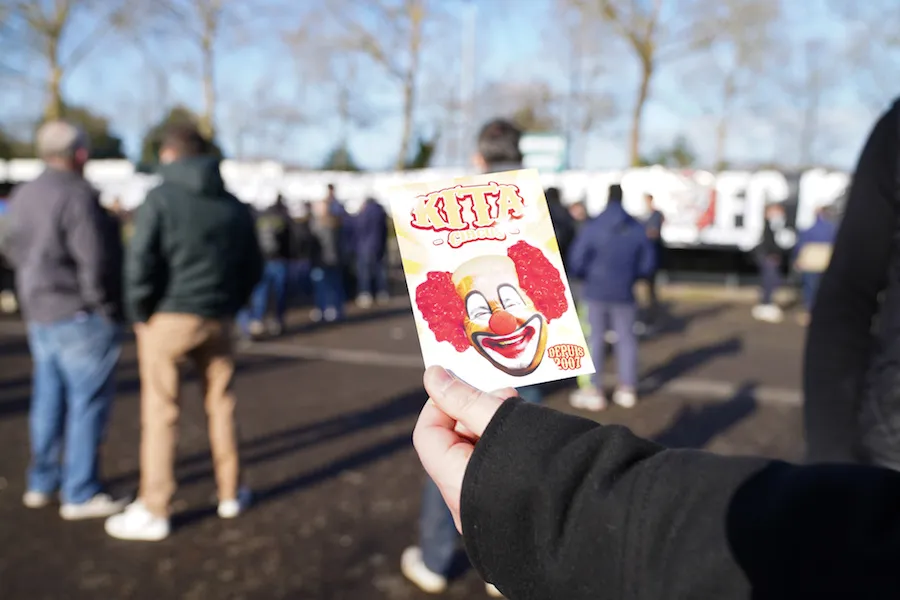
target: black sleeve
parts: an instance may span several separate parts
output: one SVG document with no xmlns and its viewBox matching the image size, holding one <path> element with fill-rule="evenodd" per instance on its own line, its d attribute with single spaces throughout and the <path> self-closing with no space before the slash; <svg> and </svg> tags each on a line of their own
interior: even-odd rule
<svg viewBox="0 0 900 600">
<path fill-rule="evenodd" d="M 878 296 L 885 287 L 891 253 L 892 238 L 897 228 L 896 193 L 897 187 L 897 146 L 900 117 L 896 104 L 875 126 L 859 160 L 829 266 L 821 281 L 807 336 L 804 366 L 805 424 L 809 459 L 813 461 L 853 461 L 858 408 L 872 349 L 872 323 L 878 309 Z"/>
<path fill-rule="evenodd" d="M 162 250 L 162 218 L 152 190 L 135 212 L 133 223 L 133 231 L 127 248 L 125 262 L 125 285 L 126 315 L 134 322 L 139 323 L 146 322 L 152 315 L 164 292 L 167 269 L 166 259 Z"/>
<path fill-rule="evenodd" d="M 877 468 L 850 466 L 798 467 L 777 461 L 719 456 L 695 450 L 669 450 L 635 436 L 623 427 L 607 426 L 512 399 L 502 406 L 477 445 L 465 476 L 462 493 L 462 523 L 467 551 L 476 569 L 508 597 L 520 600 L 588 600 L 628 598 L 634 600 L 749 599 L 788 598 L 857 597 L 861 595 L 833 596 L 834 590 L 870 590 L 873 583 L 886 586 L 898 598 L 900 573 L 891 557 L 900 549 L 900 474 Z"/>
</svg>

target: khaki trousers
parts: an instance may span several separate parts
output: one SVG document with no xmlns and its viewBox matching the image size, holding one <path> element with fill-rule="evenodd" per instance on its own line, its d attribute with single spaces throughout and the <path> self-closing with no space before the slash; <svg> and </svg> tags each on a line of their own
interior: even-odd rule
<svg viewBox="0 0 900 600">
<path fill-rule="evenodd" d="M 178 365 L 186 359 L 193 363 L 199 373 L 203 390 L 214 469 L 220 500 L 236 499 L 239 476 L 239 463 L 234 414 L 235 399 L 231 390 L 234 371 L 234 363 L 231 339 L 231 325 L 229 321 L 208 319 L 188 314 L 161 313 L 154 315 L 137 335 L 141 390 L 141 409 L 142 431 L 140 457 L 141 473 L 139 498 L 148 510 L 157 516 L 167 516 L 171 498 L 176 488 L 174 470 L 180 402 L 179 395 L 180 381 Z"/>
</svg>

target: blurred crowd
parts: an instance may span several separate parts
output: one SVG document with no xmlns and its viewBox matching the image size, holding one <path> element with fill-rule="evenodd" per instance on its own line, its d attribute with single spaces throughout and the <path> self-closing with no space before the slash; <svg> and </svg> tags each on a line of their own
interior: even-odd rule
<svg viewBox="0 0 900 600">
<path fill-rule="evenodd" d="M 234 412 L 235 328 L 248 340 L 282 334 L 290 305 L 308 302 L 311 321 L 330 323 L 344 319 L 349 298 L 363 310 L 390 300 L 390 218 L 374 198 L 349 215 L 332 185 L 325 197 L 310 204 L 308 217 L 294 219 L 281 199 L 257 212 L 228 192 L 208 142 L 192 126 L 174 126 L 165 133 L 160 152 L 160 183 L 132 215 L 116 204 L 106 211 L 82 173 L 90 152 L 84 132 L 67 122 L 51 121 L 39 129 L 36 146 L 47 167 L 39 177 L 14 190 L 1 247 L 14 272 L 34 365 L 30 414 L 31 454 L 23 505 L 43 509 L 60 496 L 60 516 L 68 521 L 104 517 L 106 533 L 121 540 L 154 541 L 170 536 L 182 362 L 192 362 L 201 378 L 218 493 L 218 516 L 236 518 L 250 505 L 252 494 L 242 483 Z M 432 422 L 427 433 L 417 435 L 417 447 L 431 476 L 423 490 L 418 542 L 402 553 L 400 569 L 418 588 L 437 594 L 446 588 L 461 529 L 471 528 L 465 542 L 480 573 L 524 598 L 528 589 L 545 590 L 543 597 L 577 597 L 547 592 L 560 567 L 537 540 L 556 535 L 569 510 L 577 512 L 580 534 L 556 541 L 570 553 L 583 589 L 599 590 L 584 549 L 603 545 L 604 535 L 642 537 L 627 527 L 616 530 L 595 514 L 599 505 L 625 520 L 636 487 L 622 488 L 626 472 L 654 499 L 646 521 L 678 529 L 689 547 L 717 549 L 725 545 L 720 530 L 697 518 L 712 502 L 716 511 L 733 490 L 729 477 L 768 468 L 766 461 L 734 462 L 679 454 L 591 422 L 543 411 L 541 385 L 507 391 L 518 398 L 500 407 L 503 398 L 469 389 L 449 373 L 431 371 L 425 382 L 435 403 L 425 406 L 421 419 Z M 563 206 L 557 188 L 545 191 L 559 246 L 597 373 L 580 379 L 569 403 L 583 411 L 602 411 L 611 402 L 626 409 L 638 404 L 638 341 L 666 324 L 656 284 L 665 253 L 661 233 L 666 221 L 648 194 L 646 218 L 640 222 L 623 208 L 621 185 L 613 184 L 603 213 L 589 219 L 583 205 Z M 835 218 L 822 209 L 788 256 L 776 238 L 785 214 L 781 204 L 767 206 L 764 233 L 753 253 L 761 273 L 761 298 L 752 315 L 761 321 L 780 322 L 783 316 L 774 295 L 788 269 L 801 273 L 805 308 L 820 320 L 812 335 L 824 335 L 821 323 L 836 331 L 853 320 L 836 308 L 836 296 L 855 290 L 853 266 L 846 261 L 829 268 L 838 229 Z M 132 327 L 137 342 L 141 387 L 140 486 L 132 502 L 105 493 L 98 458 L 115 392 L 115 376 L 126 324 Z M 476 164 L 485 173 L 520 167 L 520 132 L 510 121 L 495 120 L 481 128 Z M 446 429 L 431 449 L 449 440 L 470 446 L 462 471 L 472 455 L 489 478 L 466 480 L 470 493 L 460 501 L 461 476 L 441 462 L 430 462 L 428 437 Z M 459 409 L 458 395 L 485 404 L 518 435 L 508 436 Z M 707 560 L 725 590 L 744 590 L 732 564 Z M 491 435 L 505 451 L 475 451 L 473 437 L 459 432 L 457 421 L 478 437 Z M 612 389 L 604 378 L 608 346 L 613 345 L 618 376 Z M 653 459 L 682 475 L 671 481 L 659 477 Z M 776 493 L 790 496 L 783 479 L 771 477 L 764 482 Z M 841 472 L 828 472 L 824 485 L 844 486 Z M 880 441 L 868 450 L 883 452 L 880 423 L 869 432 Z M 609 487 L 625 491 L 601 497 L 596 506 L 591 495 Z M 836 354 L 809 352 L 810 360 L 828 363 Z M 512 459 L 530 454 L 529 469 L 519 469 Z M 846 355 L 830 371 L 837 373 L 856 359 Z M 841 235 L 864 236 L 859 227 L 844 226 Z M 529 522 L 531 511 L 549 520 L 543 526 Z M 647 301 L 640 303 L 634 289 L 644 282 Z M 552 478 L 538 467 L 557 461 Z M 487 593 L 499 598 L 501 590 L 487 582 Z M 675 523 L 665 518 L 666 510 L 680 511 Z M 653 566 L 662 572 L 669 568 L 665 557 Z M 535 496 L 525 507 L 515 500 Z M 527 561 L 546 563 L 529 570 Z M 835 382 L 832 394 L 847 387 Z M 562 588 L 575 589 L 565 576 Z M 881 486 L 883 475 L 869 477 Z M 880 240 L 890 246 L 889 231 Z"/>
</svg>

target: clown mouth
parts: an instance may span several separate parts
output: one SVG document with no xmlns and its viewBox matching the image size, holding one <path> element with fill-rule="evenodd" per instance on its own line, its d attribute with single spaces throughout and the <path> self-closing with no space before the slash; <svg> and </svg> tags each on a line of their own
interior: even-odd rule
<svg viewBox="0 0 900 600">
<path fill-rule="evenodd" d="M 506 335 L 496 335 L 485 333 L 477 333 L 473 335 L 473 342 L 478 345 L 495 365 L 505 371 L 518 371 L 528 368 L 531 364 L 539 348 L 543 323 L 540 315 L 535 315 L 515 331 Z"/>
</svg>

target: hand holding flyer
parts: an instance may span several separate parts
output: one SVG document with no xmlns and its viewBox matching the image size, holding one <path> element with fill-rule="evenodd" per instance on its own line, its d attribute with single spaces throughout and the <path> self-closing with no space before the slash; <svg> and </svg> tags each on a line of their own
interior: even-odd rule
<svg viewBox="0 0 900 600">
<path fill-rule="evenodd" d="M 544 194 L 536 170 L 521 170 L 462 178 L 451 181 L 408 185 L 395 191 L 392 202 L 395 226 L 423 355 L 426 366 L 440 365 L 457 373 L 474 386 L 486 390 L 530 385 L 594 372 L 566 278 Z"/>
</svg>

